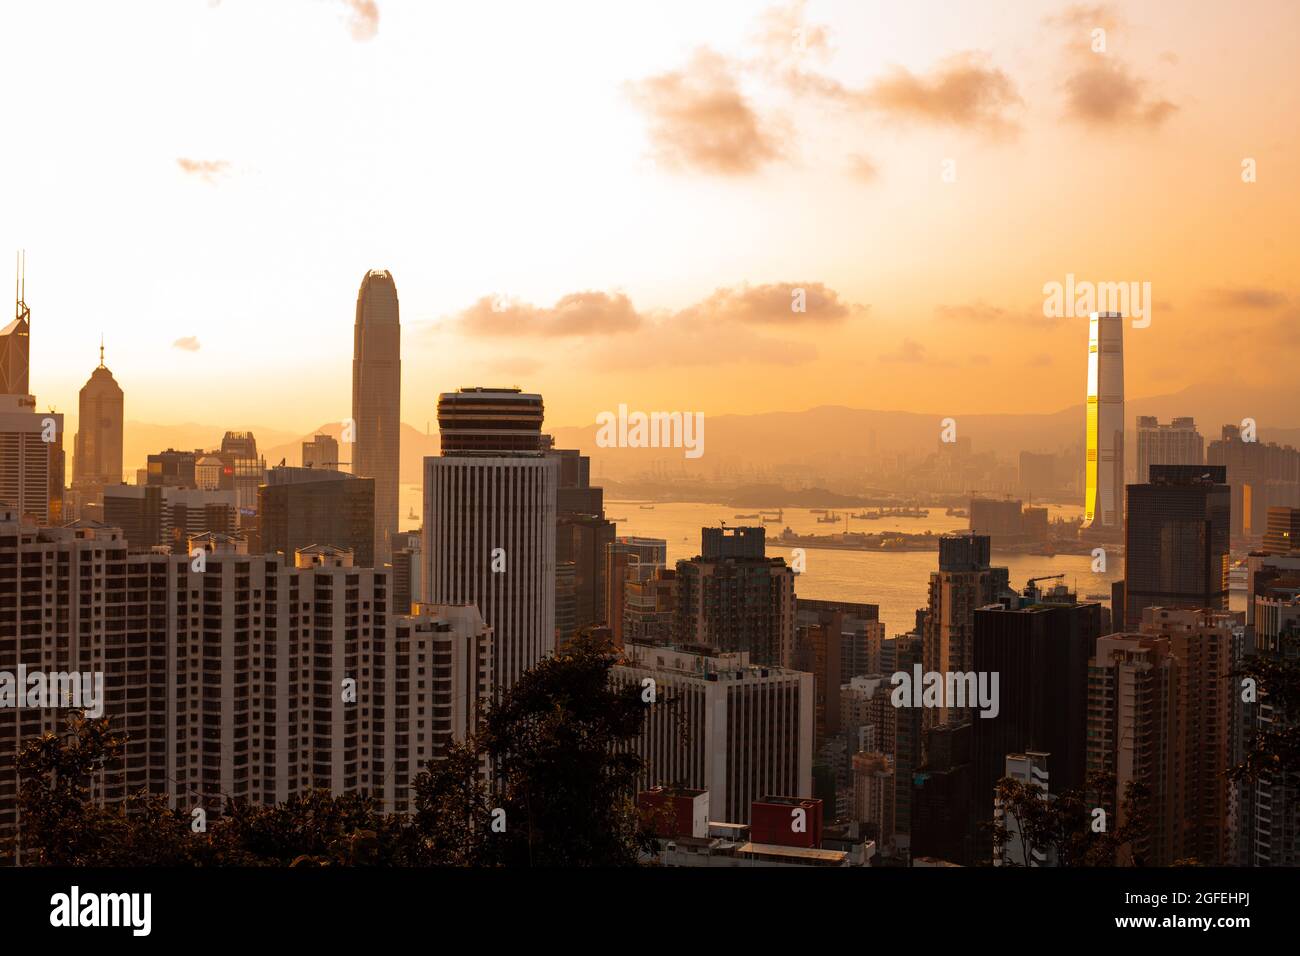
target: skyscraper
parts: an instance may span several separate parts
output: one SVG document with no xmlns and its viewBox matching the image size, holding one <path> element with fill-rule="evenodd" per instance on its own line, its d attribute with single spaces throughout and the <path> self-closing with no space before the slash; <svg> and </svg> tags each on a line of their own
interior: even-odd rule
<svg viewBox="0 0 1300 956">
<path fill-rule="evenodd" d="M 702 528 L 701 554 L 693 559 L 677 561 L 676 584 L 677 588 L 673 636 L 675 643 L 705 646 L 721 652 L 746 651 L 755 665 L 792 666 L 795 640 L 795 575 L 782 558 L 765 556 L 765 528 L 760 527 Z"/>
<path fill-rule="evenodd" d="M 939 569 L 931 573 L 928 591 L 928 604 L 922 630 L 922 651 L 925 670 L 940 672 L 965 672 L 973 669 L 974 639 L 974 611 L 993 602 L 1010 589 L 1008 569 L 990 567 L 991 539 L 986 534 L 946 534 L 940 538 Z M 966 719 L 969 715 L 955 708 L 949 708 L 946 700 L 943 706 L 922 712 L 922 725 L 929 727 Z"/>
<path fill-rule="evenodd" d="M 513 389 L 469 388 L 439 396 L 438 413 L 442 456 L 424 458 L 423 555 L 426 597 L 433 603 L 474 603 L 496 635 L 494 669 L 499 689 L 509 689 L 525 670 L 554 650 L 556 610 L 556 516 L 559 461 L 542 451 L 541 432 L 544 408 L 541 396 Z"/>
<path fill-rule="evenodd" d="M 30 338 L 30 311 L 25 302 L 24 261 L 20 255 L 16 279 L 16 310 L 15 319 L 0 331 L 0 395 L 26 395 L 30 392 L 29 373 Z"/>
<path fill-rule="evenodd" d="M 94 496 L 106 486 L 122 482 L 124 403 L 123 391 L 104 362 L 104 349 L 101 341 L 99 364 L 79 393 L 79 411 L 78 430 L 74 439 L 73 486 Z"/>
<path fill-rule="evenodd" d="M 1124 440 L 1123 317 L 1119 312 L 1092 313 L 1090 320 L 1086 441 L 1085 504 L 1084 529 L 1095 536 L 1118 537 L 1123 525 Z"/>
<path fill-rule="evenodd" d="M 1230 490 L 1225 481 L 1225 468 L 1220 465 L 1151 465 L 1151 483 L 1129 485 L 1126 524 L 1124 627 L 1133 630 L 1141 621 L 1146 607 L 1227 609 L 1230 512 Z"/>
<path fill-rule="evenodd" d="M 371 270 L 363 279 L 357 297 L 354 348 L 352 415 L 355 428 L 352 454 L 352 474 L 375 479 L 375 535 L 374 560 L 377 568 L 390 560 L 391 536 L 398 530 L 398 491 L 400 456 L 400 391 L 401 379 L 399 303 L 393 278 L 388 271 Z"/>
<path fill-rule="evenodd" d="M 1087 746 L 1089 771 L 1115 774 L 1115 791 L 1102 795 L 1103 804 L 1117 826 L 1125 823 L 1124 793 L 1129 782 L 1144 783 L 1149 794 L 1140 808 L 1149 821 L 1145 836 L 1129 850 L 1146 865 L 1167 866 L 1180 859 L 1195 858 L 1204 866 L 1226 863 L 1227 849 L 1228 786 L 1225 774 L 1230 765 L 1233 650 L 1242 629 L 1239 616 L 1224 611 L 1145 609 L 1140 633 L 1116 634 L 1099 639 L 1090 665 Z"/>
<path fill-rule="evenodd" d="M 374 480 L 326 468 L 276 467 L 268 471 L 266 481 L 258 490 L 259 549 L 265 553 L 283 552 L 286 556 L 312 545 L 327 545 L 352 551 L 355 566 L 368 567 L 373 566 L 374 524 Z M 393 603 L 400 613 L 409 613 L 410 600 L 403 604 Z"/>
<path fill-rule="evenodd" d="M 35 397 L 29 393 L 30 311 L 25 302 L 25 280 L 23 276 L 23 262 L 20 258 L 16 292 L 16 318 L 0 332 L 0 500 L 14 507 L 19 514 L 33 518 L 41 524 L 61 524 L 63 520 L 65 461 L 63 446 L 63 415 L 52 412 L 37 412 Z"/>
</svg>

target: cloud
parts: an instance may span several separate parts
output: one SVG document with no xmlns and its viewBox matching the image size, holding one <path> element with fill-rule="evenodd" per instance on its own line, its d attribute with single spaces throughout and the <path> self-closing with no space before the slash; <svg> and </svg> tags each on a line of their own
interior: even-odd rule
<svg viewBox="0 0 1300 956">
<path fill-rule="evenodd" d="M 200 343 L 197 337 L 191 336 L 186 336 L 175 340 L 172 344 L 173 348 L 191 352 L 196 352 L 200 350 Z"/>
<path fill-rule="evenodd" d="M 729 176 L 753 174 L 769 162 L 782 158 L 780 143 L 740 91 L 733 64 L 713 50 L 699 49 L 686 67 L 629 84 L 628 91 L 633 102 L 650 118 L 649 134 L 657 159 L 669 168 Z"/>
<path fill-rule="evenodd" d="M 431 328 L 458 331 L 473 337 L 500 338 L 576 339 L 591 351 L 584 357 L 593 367 L 616 370 L 678 365 L 761 364 L 788 366 L 807 362 L 818 356 L 815 346 L 759 333 L 781 324 L 790 329 L 829 325 L 866 314 L 870 306 L 851 303 L 821 282 L 781 282 L 718 288 L 708 296 L 677 311 L 640 312 L 624 294 L 590 291 L 566 295 L 550 308 L 485 296 L 447 322 Z M 504 370 L 526 375 L 537 369 L 512 358 L 513 367 L 499 366 Z M 803 311 L 792 308 L 801 302 Z"/>
<path fill-rule="evenodd" d="M 926 349 L 917 342 L 909 338 L 905 338 L 898 352 L 881 355 L 880 360 L 891 363 L 899 363 L 918 364 L 926 361 Z"/>
<path fill-rule="evenodd" d="M 349 15 L 349 26 L 353 38 L 358 41 L 365 41 L 371 39 L 377 34 L 379 21 L 379 12 L 376 0 L 343 0 Z"/>
<path fill-rule="evenodd" d="M 1279 291 L 1257 287 L 1214 289 L 1209 296 L 1216 306 L 1232 309 L 1265 310 L 1278 308 L 1288 303 L 1288 297 Z"/>
<path fill-rule="evenodd" d="M 481 298 L 458 316 L 460 328 L 469 334 L 480 336 L 530 336 L 553 337 L 614 334 L 634 330 L 641 325 L 642 319 L 626 295 L 588 291 L 565 295 L 549 308 L 488 296 Z"/>
<path fill-rule="evenodd" d="M 1073 65 L 1064 82 L 1067 117 L 1096 127 L 1145 126 L 1156 129 L 1178 110 L 1178 106 L 1168 99 L 1147 95 L 1148 82 L 1135 74 L 1112 50 L 1111 36 L 1128 28 L 1126 22 L 1110 5 L 1072 6 L 1059 15 L 1046 18 L 1046 24 L 1063 29 L 1064 37 L 1063 57 Z M 1100 49 L 1094 49 L 1094 31 L 1101 29 L 1106 44 Z M 1177 62 L 1176 54 L 1167 51 L 1159 57 L 1164 62 Z"/>
<path fill-rule="evenodd" d="M 790 367 L 811 361 L 817 357 L 817 349 L 810 344 L 760 335 L 747 325 L 695 320 L 684 310 L 665 319 L 644 337 L 605 342 L 593 358 L 594 367 L 616 370 L 640 369 L 657 367 L 714 366 L 725 364 L 752 364 Z"/>
<path fill-rule="evenodd" d="M 222 160 L 199 160 L 182 157 L 175 160 L 184 173 L 195 176 L 209 183 L 215 183 L 217 178 L 225 174 L 229 168 L 229 162 Z"/>
<path fill-rule="evenodd" d="M 1146 82 L 1135 76 L 1119 61 L 1098 56 L 1095 60 L 1076 69 L 1066 80 L 1064 86 L 1067 96 L 1067 113 L 1071 118 L 1096 126 L 1140 125 L 1157 128 L 1179 108 L 1168 99 L 1148 97 L 1145 92 Z"/>
<path fill-rule="evenodd" d="M 804 15 L 807 0 L 796 0 L 787 6 L 777 6 L 769 9 L 760 16 L 755 38 L 769 60 L 777 62 L 799 58 L 810 53 L 822 60 L 828 60 L 832 53 L 830 30 L 824 26 L 805 22 Z"/>
<path fill-rule="evenodd" d="M 875 163 L 868 157 L 859 153 L 848 156 L 848 173 L 851 178 L 863 183 L 873 183 L 879 178 L 879 170 Z"/>
<path fill-rule="evenodd" d="M 943 60 L 927 75 L 918 75 L 898 66 L 887 75 L 871 84 L 857 96 L 865 106 L 899 119 L 981 130 L 993 134 L 1002 135 L 1015 132 L 1017 125 L 1007 114 L 1008 110 L 1023 103 L 1014 83 L 1004 71 L 981 64 L 974 52 L 962 52 Z"/>
<path fill-rule="evenodd" d="M 836 292 L 819 282 L 805 283 L 781 283 L 718 289 L 707 298 L 679 313 L 689 321 L 703 317 L 715 321 L 749 324 L 791 324 L 839 322 L 856 310 L 865 311 L 866 307 L 849 305 L 841 300 Z M 804 311 L 796 311 L 795 306 L 801 303 Z"/>
<path fill-rule="evenodd" d="M 942 304 L 935 306 L 934 315 L 941 320 L 975 325 L 1000 324 L 1025 324 L 1042 322 L 1042 313 L 1018 312 L 991 305 L 980 299 L 972 303 L 965 303 L 952 305 Z"/>
</svg>

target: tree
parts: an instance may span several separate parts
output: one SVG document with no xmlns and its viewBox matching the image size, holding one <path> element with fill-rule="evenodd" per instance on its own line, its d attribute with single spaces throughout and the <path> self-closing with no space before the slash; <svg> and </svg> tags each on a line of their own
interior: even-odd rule
<svg viewBox="0 0 1300 956">
<path fill-rule="evenodd" d="M 1031 866 L 1036 851 L 1046 857 L 1054 853 L 1056 867 L 1114 866 L 1123 863 L 1142 865 L 1140 852 L 1148 833 L 1147 802 L 1150 794 L 1144 784 L 1131 780 L 1125 789 L 1121 824 L 1112 830 L 1108 812 L 1105 829 L 1095 830 L 1096 811 L 1113 802 L 1105 798 L 1115 793 L 1116 781 L 1112 774 L 1095 774 L 1090 778 L 1085 792 L 1071 790 L 1050 798 L 1037 785 L 1003 777 L 996 786 L 995 793 L 1003 814 L 991 827 L 995 849 L 1008 848 L 1017 837 L 1020 850 L 1019 859 L 1004 853 L 1003 864 L 1010 866 Z"/>
<path fill-rule="evenodd" d="M 645 764 L 640 757 L 624 748 L 640 734 L 646 711 L 638 686 L 612 686 L 609 673 L 617 658 L 607 643 L 591 635 L 579 635 L 562 655 L 545 659 L 528 671 L 487 713 L 481 743 L 495 771 L 499 809 L 505 810 L 505 831 L 488 842 L 493 858 L 506 865 L 572 866 L 577 865 L 636 865 L 640 853 L 653 847 L 653 837 L 635 808 L 636 787 Z"/>
<path fill-rule="evenodd" d="M 452 743 L 413 780 L 413 812 L 407 816 L 385 815 L 371 795 L 312 790 L 273 807 L 230 799 L 207 826 L 195 832 L 189 811 L 169 807 L 166 796 L 141 791 L 120 805 L 102 807 L 93 800 L 95 781 L 122 772 L 127 740 L 106 717 L 92 720 L 74 711 L 65 734 L 48 734 L 27 744 L 18 757 L 20 820 L 25 862 L 38 865 L 289 866 L 364 865 L 434 866 L 533 865 L 635 865 L 652 843 L 648 821 L 641 821 L 633 801 L 644 763 L 626 747 L 640 732 L 646 711 L 637 687 L 614 687 L 609 678 L 616 657 L 608 645 L 582 635 L 562 655 L 539 662 L 488 711 L 481 733 L 462 743 Z"/>
<path fill-rule="evenodd" d="M 1262 653 L 1247 658 L 1245 663 L 1230 674 L 1243 684 L 1246 679 L 1253 681 L 1258 700 L 1267 700 L 1273 711 L 1271 722 L 1256 730 L 1248 744 L 1242 762 L 1228 771 L 1229 779 L 1246 782 L 1295 783 L 1300 774 L 1300 633 L 1293 629 L 1282 635 L 1280 652 L 1273 654 Z"/>
</svg>

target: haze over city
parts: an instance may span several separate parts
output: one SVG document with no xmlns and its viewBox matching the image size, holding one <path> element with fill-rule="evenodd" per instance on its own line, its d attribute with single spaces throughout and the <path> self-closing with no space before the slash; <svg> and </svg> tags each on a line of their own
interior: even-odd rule
<svg viewBox="0 0 1300 956">
<path fill-rule="evenodd" d="M 479 380 L 521 385 L 546 395 L 549 423 L 581 427 L 618 402 L 723 415 L 836 405 L 942 414 L 1060 410 L 1078 403 L 1086 320 L 1043 317 L 1044 283 L 1149 280 L 1154 321 L 1127 338 L 1129 397 L 1157 396 L 1216 382 L 1232 365 L 1252 368 L 1250 384 L 1300 404 L 1295 379 L 1265 356 L 1294 355 L 1297 245 L 1296 127 L 1276 120 L 1300 110 L 1290 47 L 1300 19 L 1295 4 L 1136 3 L 1099 8 L 1025 2 L 996 8 L 936 3 L 604 4 L 196 3 L 87 4 L 70 23 L 55 4 L 5 4 L 0 30 L 15 41 L 0 64 L 14 146 L 0 154 L 0 179 L 9 187 L 0 248 L 26 248 L 37 401 L 75 416 L 76 392 L 95 363 L 101 332 L 132 421 L 306 431 L 347 414 L 347 348 L 358 272 L 387 267 L 397 279 L 404 324 L 403 418 L 422 431 L 439 390 Z M 1088 49 L 1096 23 L 1108 29 L 1104 59 Z M 792 288 L 808 290 L 807 312 L 789 311 Z M 1244 159 L 1256 161 L 1257 180 L 1243 183 Z"/>
</svg>

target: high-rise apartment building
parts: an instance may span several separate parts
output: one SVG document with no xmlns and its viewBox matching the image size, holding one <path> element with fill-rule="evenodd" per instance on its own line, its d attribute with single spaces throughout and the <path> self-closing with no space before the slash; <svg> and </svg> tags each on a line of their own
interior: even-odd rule
<svg viewBox="0 0 1300 956">
<path fill-rule="evenodd" d="M 544 408 L 541 396 L 512 389 L 468 388 L 439 396 L 438 413 L 442 456 L 424 458 L 424 515 L 423 532 L 424 594 L 434 603 L 474 603 L 495 633 L 495 675 L 500 687 L 508 690 L 524 671 L 555 649 L 556 554 L 555 541 L 558 461 L 542 450 L 541 431 Z"/>
<path fill-rule="evenodd" d="M 677 561 L 677 589 L 673 637 L 677 645 L 693 644 L 724 652 L 746 651 L 756 664 L 790 667 L 793 659 L 795 610 L 794 573 L 781 558 L 765 557 L 765 528 L 760 527 L 702 528 L 701 554 L 693 559 Z"/>
<path fill-rule="evenodd" d="M 188 554 L 132 553 L 119 529 L 87 525 L 37 530 L 9 511 L 0 514 L 0 659 L 34 670 L 102 675 L 103 714 L 129 736 L 124 766 L 96 781 L 96 799 L 118 805 L 140 789 L 169 796 L 174 807 L 219 813 L 227 797 L 263 803 L 281 802 L 315 787 L 372 794 L 388 812 L 411 809 L 411 781 L 453 739 L 462 740 L 478 721 L 478 706 L 492 688 L 491 633 L 472 606 L 421 606 L 411 617 L 391 614 L 387 571 L 354 567 L 346 550 L 309 548 L 292 555 L 249 555 L 242 541 L 217 534 L 196 535 L 186 545 L 204 553 L 201 571 Z M 66 712 L 60 709 L 0 708 L 0 859 L 13 859 L 20 849 L 13 758 L 26 742 L 63 728 Z"/>
<path fill-rule="evenodd" d="M 1137 462 L 1136 483 L 1143 484 L 1149 482 L 1149 469 L 1152 464 L 1201 465 L 1205 460 L 1204 440 L 1196 428 L 1194 419 L 1190 417 L 1176 417 L 1168 424 L 1161 424 L 1155 416 L 1137 416 Z"/>
<path fill-rule="evenodd" d="M 79 393 L 79 409 L 78 428 L 74 441 L 73 468 L 73 487 L 88 497 L 97 496 L 104 486 L 122 483 L 123 477 L 124 393 L 104 363 L 103 347 L 101 343 L 99 364 Z"/>
<path fill-rule="evenodd" d="M 1293 447 L 1263 442 L 1237 425 L 1224 425 L 1219 439 L 1210 442 L 1206 454 L 1206 463 L 1223 466 L 1226 470 L 1226 480 L 1232 491 L 1232 533 L 1234 537 L 1256 538 L 1267 531 L 1267 511 L 1273 507 L 1300 507 L 1300 451 Z"/>
<path fill-rule="evenodd" d="M 611 682 L 643 688 L 646 678 L 654 682 L 656 702 L 650 705 L 640 738 L 629 746 L 648 762 L 640 789 L 661 785 L 678 785 L 710 791 L 713 811 L 729 822 L 747 823 L 750 819 L 751 803 L 772 792 L 806 797 L 812 795 L 813 713 L 812 674 L 753 664 L 747 652 L 715 653 L 688 651 L 670 647 L 627 644 L 623 661 L 611 670 Z"/>
<path fill-rule="evenodd" d="M 1091 314 L 1090 327 L 1086 420 L 1085 497 L 1084 531 L 1092 537 L 1118 539 L 1123 528 L 1124 450 L 1124 403 L 1123 318 L 1118 312 Z"/>
<path fill-rule="evenodd" d="M 927 605 L 922 632 L 923 663 L 925 670 L 943 673 L 972 671 L 974 656 L 974 611 L 993 602 L 1009 591 L 1008 569 L 990 567 L 991 541 L 989 535 L 957 533 L 940 537 L 939 568 L 930 574 Z M 955 720 L 965 720 L 969 716 L 964 709 L 950 707 L 945 699 L 943 706 L 925 709 L 921 721 L 926 728 Z"/>
<path fill-rule="evenodd" d="M 1123 629 L 1134 630 L 1140 622 L 1145 607 L 1227 609 L 1229 593 L 1229 563 L 1230 490 L 1225 483 L 1225 467 L 1213 465 L 1152 465 L 1149 483 L 1129 486 L 1125 534 L 1125 581 Z"/>
<path fill-rule="evenodd" d="M 1139 633 L 1114 634 L 1098 640 L 1094 659 L 1090 662 L 1087 743 L 1089 772 L 1114 774 L 1117 789 L 1101 796 L 1115 828 L 1127 822 L 1124 798 L 1130 783 L 1140 784 L 1148 793 L 1138 806 L 1146 821 L 1147 833 L 1126 851 L 1141 865 L 1168 866 L 1179 860 L 1194 859 L 1205 866 L 1228 863 L 1229 816 L 1227 771 L 1231 763 L 1234 647 L 1242 640 L 1243 627 L 1238 615 L 1217 610 L 1146 608 Z"/>
<path fill-rule="evenodd" d="M 353 440 L 351 473 L 357 476 L 373 478 L 375 482 L 375 531 L 374 560 L 378 567 L 390 561 L 391 536 L 398 530 L 399 502 L 401 379 L 399 302 L 393 278 L 389 271 L 370 271 L 363 278 L 357 297 L 354 336 L 352 419 L 353 433 L 343 438 Z"/>
</svg>

